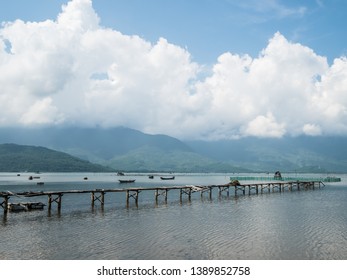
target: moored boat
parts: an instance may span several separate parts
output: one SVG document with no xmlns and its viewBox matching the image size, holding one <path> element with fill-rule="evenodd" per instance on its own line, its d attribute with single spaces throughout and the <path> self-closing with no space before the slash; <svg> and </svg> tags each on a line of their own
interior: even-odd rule
<svg viewBox="0 0 347 280">
<path fill-rule="evenodd" d="M 21 203 L 8 203 L 7 207 L 9 208 L 7 209 L 13 212 L 27 211 L 27 207 Z"/>
<path fill-rule="evenodd" d="M 44 208 L 45 204 L 41 202 L 26 202 L 22 203 L 9 203 L 8 206 L 8 210 L 12 211 L 13 212 L 27 211 L 34 210 L 41 210 Z"/>
<path fill-rule="evenodd" d="M 162 177 L 164 176 L 160 177 L 162 181 L 163 180 L 174 180 L 175 178 L 175 176 L 167 177 Z"/>
<path fill-rule="evenodd" d="M 25 203 L 26 206 L 28 210 L 42 210 L 44 208 L 45 204 L 41 202 L 28 202 L 30 203 Z"/>
<path fill-rule="evenodd" d="M 127 180 L 119 180 L 119 183 L 131 183 L 135 182 L 135 179 L 131 179 Z"/>
</svg>

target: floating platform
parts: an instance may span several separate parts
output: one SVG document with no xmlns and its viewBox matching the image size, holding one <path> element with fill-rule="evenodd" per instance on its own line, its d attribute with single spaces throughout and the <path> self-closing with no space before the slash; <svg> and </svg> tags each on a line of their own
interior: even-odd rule
<svg viewBox="0 0 347 280">
<path fill-rule="evenodd" d="M 341 182 L 341 178 L 335 177 L 281 177 L 281 178 L 269 176 L 267 177 L 263 176 L 231 176 L 230 179 L 231 183 L 233 181 L 289 181 L 293 182 L 297 181 L 304 182 Z"/>
</svg>

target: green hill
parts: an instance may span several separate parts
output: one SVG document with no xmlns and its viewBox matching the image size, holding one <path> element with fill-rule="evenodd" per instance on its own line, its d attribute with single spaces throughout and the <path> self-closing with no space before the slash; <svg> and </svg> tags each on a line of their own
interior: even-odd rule
<svg viewBox="0 0 347 280">
<path fill-rule="evenodd" d="M 14 144 L 0 144 L 0 172 L 19 172 L 23 171 L 36 172 L 38 171 L 43 172 L 106 172 L 113 171 L 112 169 L 77 158 L 65 153 L 56 151 L 42 147 L 20 145 Z"/>
</svg>

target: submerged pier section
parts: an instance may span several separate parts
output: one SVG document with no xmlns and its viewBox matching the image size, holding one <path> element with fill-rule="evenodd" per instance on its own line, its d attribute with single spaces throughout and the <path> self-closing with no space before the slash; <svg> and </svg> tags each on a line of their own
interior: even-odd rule
<svg viewBox="0 0 347 280">
<path fill-rule="evenodd" d="M 193 193 L 200 193 L 201 198 L 207 193 L 208 198 L 212 199 L 214 189 L 218 191 L 218 196 L 226 195 L 229 196 L 231 191 L 234 196 L 243 195 L 261 194 L 265 192 L 280 192 L 298 190 L 296 191 L 320 188 L 325 184 L 320 181 L 304 181 L 282 182 L 255 183 L 241 184 L 236 181 L 230 183 L 222 185 L 209 185 L 205 186 L 199 185 L 173 186 L 169 186 L 145 188 L 106 189 L 84 190 L 50 191 L 13 193 L 11 192 L 0 192 L 0 207 L 2 207 L 5 214 L 10 211 L 14 204 L 8 203 L 11 197 L 29 198 L 30 197 L 47 197 L 47 206 L 49 212 L 55 204 L 59 212 L 62 207 L 62 199 L 63 195 L 82 194 L 90 194 L 92 208 L 97 203 L 103 207 L 105 203 L 105 196 L 109 193 L 120 193 L 125 194 L 126 207 L 129 207 L 132 200 L 138 207 L 140 192 L 154 192 L 154 202 L 158 205 L 160 197 L 167 204 L 169 192 L 179 193 L 179 197 L 181 204 L 184 198 L 186 198 L 190 201 Z M 27 208 L 27 210 L 43 209 L 44 204 L 40 203 L 40 207 Z"/>
</svg>

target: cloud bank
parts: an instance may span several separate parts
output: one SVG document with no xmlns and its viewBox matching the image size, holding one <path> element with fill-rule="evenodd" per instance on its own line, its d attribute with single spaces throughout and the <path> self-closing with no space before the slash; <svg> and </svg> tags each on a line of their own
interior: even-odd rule
<svg viewBox="0 0 347 280">
<path fill-rule="evenodd" d="M 269 41 L 258 57 L 228 53 L 221 54 L 211 68 L 192 61 L 190 53 L 182 47 L 171 44 L 163 37 L 153 44 L 138 36 L 130 36 L 100 25 L 100 20 L 93 8 L 91 0 L 72 0 L 62 7 L 62 11 L 55 20 L 48 20 L 41 22 L 24 22 L 20 20 L 4 23 L 0 29 L 0 126 L 74 125 L 111 127 L 126 126 L 149 133 L 163 133 L 183 139 L 224 139 L 250 136 L 265 137 L 281 137 L 287 135 L 347 135 L 347 58 L 336 58 L 330 66 L 326 58 L 318 55 L 311 49 L 300 44 L 290 42 L 278 32 Z"/>
</svg>

